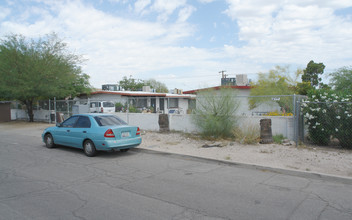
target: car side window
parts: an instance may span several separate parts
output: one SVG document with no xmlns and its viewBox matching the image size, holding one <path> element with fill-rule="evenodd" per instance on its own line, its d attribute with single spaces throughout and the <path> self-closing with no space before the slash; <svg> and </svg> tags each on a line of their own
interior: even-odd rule
<svg viewBox="0 0 352 220">
<path fill-rule="evenodd" d="M 78 118 L 77 116 L 72 116 L 74 117 L 71 117 L 66 120 L 62 123 L 61 127 L 73 127 L 76 122 Z"/>
<path fill-rule="evenodd" d="M 77 122 L 74 127 L 77 128 L 89 128 L 91 127 L 91 123 L 89 118 L 85 116 L 80 116 Z"/>
<path fill-rule="evenodd" d="M 96 107 L 98 107 L 98 102 L 91 102 L 90 105 L 91 108 Z"/>
</svg>

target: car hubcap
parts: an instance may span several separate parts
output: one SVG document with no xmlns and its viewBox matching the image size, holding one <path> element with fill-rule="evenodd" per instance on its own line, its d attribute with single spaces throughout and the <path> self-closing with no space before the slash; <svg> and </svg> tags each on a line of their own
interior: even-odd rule
<svg viewBox="0 0 352 220">
<path fill-rule="evenodd" d="M 48 136 L 47 139 L 47 145 L 51 145 L 52 144 L 52 140 L 50 136 Z"/>
<path fill-rule="evenodd" d="M 90 143 L 86 143 L 85 147 L 86 145 L 85 149 L 88 154 L 90 154 L 92 151 L 92 147 Z"/>
</svg>

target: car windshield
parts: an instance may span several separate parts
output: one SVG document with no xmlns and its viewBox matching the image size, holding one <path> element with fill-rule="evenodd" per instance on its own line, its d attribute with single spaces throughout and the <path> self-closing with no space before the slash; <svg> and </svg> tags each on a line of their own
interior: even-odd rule
<svg viewBox="0 0 352 220">
<path fill-rule="evenodd" d="M 121 119 L 116 116 L 112 115 L 104 115 L 102 116 L 95 116 L 94 118 L 98 124 L 99 126 L 103 126 L 120 125 L 126 125 L 128 124 Z"/>
</svg>

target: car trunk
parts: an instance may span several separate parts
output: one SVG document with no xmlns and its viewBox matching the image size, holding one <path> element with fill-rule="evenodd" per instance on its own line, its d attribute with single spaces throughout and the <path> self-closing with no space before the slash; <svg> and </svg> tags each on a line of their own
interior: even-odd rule
<svg viewBox="0 0 352 220">
<path fill-rule="evenodd" d="M 115 139 L 119 140 L 122 139 L 127 139 L 136 137 L 137 127 L 131 126 L 116 126 L 111 128 L 115 136 Z"/>
</svg>

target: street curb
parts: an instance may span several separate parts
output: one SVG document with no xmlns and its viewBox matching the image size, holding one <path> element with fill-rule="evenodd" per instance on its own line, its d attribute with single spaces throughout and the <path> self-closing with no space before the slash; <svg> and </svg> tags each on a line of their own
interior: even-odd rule
<svg viewBox="0 0 352 220">
<path fill-rule="evenodd" d="M 317 173 L 304 171 L 300 171 L 280 168 L 267 167 L 267 166 L 251 164 L 243 163 L 232 161 L 227 161 L 210 158 L 207 158 L 196 156 L 180 154 L 176 153 L 166 152 L 156 150 L 141 148 L 133 148 L 132 151 L 142 152 L 161 155 L 170 156 L 177 158 L 183 158 L 201 161 L 225 164 L 231 166 L 235 166 L 241 168 L 256 169 L 265 172 L 272 172 L 274 173 L 295 176 L 305 178 L 309 178 L 324 181 L 332 181 L 352 185 L 352 178 L 340 176 Z"/>
</svg>

